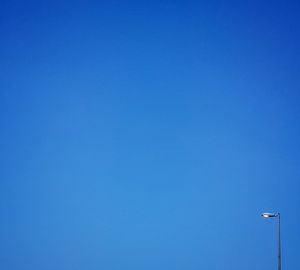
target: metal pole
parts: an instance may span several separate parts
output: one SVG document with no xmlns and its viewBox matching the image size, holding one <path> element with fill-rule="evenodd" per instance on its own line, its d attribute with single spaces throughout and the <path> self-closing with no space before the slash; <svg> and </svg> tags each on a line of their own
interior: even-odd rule
<svg viewBox="0 0 300 270">
<path fill-rule="evenodd" d="M 281 270 L 281 242 L 280 227 L 280 213 L 278 213 L 278 270 Z"/>
</svg>

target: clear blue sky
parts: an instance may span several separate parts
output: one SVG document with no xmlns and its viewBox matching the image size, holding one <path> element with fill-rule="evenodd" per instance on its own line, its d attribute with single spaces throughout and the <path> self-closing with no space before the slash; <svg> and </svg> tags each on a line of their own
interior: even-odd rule
<svg viewBox="0 0 300 270">
<path fill-rule="evenodd" d="M 0 0 L 0 143 L 0 269 L 5 270 L 204 270 L 276 270 L 276 220 L 263 220 L 260 216 L 261 211 L 281 211 L 282 218 L 283 269 L 299 269 L 300 216 L 300 6 L 298 1 L 75 1 L 25 1 Z"/>
</svg>

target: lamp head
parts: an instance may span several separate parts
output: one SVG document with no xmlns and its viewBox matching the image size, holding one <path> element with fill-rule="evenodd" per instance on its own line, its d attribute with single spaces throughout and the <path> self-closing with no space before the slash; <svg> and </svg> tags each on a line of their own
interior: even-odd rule
<svg viewBox="0 0 300 270">
<path fill-rule="evenodd" d="M 263 213 L 260 215 L 264 218 L 273 218 L 278 216 L 280 214 L 278 213 Z"/>
</svg>

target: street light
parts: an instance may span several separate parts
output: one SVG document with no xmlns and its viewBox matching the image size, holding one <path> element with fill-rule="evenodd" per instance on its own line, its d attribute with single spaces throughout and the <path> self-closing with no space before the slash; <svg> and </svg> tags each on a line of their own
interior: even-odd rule
<svg viewBox="0 0 300 270">
<path fill-rule="evenodd" d="M 278 270 L 281 270 L 281 245 L 280 228 L 280 213 L 263 213 L 260 215 L 264 218 L 274 218 L 278 217 Z"/>
</svg>

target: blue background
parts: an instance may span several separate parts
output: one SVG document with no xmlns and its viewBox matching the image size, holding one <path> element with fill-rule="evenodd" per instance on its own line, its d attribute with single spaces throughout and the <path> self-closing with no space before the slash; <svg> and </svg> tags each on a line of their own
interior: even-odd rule
<svg viewBox="0 0 300 270">
<path fill-rule="evenodd" d="M 260 217 L 261 211 L 281 211 L 282 218 L 283 269 L 299 269 L 300 217 L 300 139 L 300 36 L 299 1 L 75 1 L 11 1 L 0 0 L 0 143 L 0 268 L 4 270 L 69 269 L 135 270 L 139 269 L 230 270 L 276 269 L 276 220 L 265 220 Z"/>
</svg>

